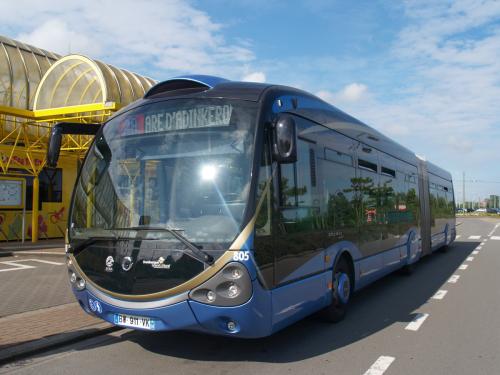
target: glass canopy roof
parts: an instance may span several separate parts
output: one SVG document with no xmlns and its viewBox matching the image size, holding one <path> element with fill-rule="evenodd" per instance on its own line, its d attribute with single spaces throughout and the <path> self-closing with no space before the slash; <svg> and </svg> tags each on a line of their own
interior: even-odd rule
<svg viewBox="0 0 500 375">
<path fill-rule="evenodd" d="M 0 106 L 13 107 L 23 109 L 31 109 L 33 104 L 36 89 L 46 71 L 61 57 L 59 55 L 1 36 L 0 37 Z"/>
<path fill-rule="evenodd" d="M 61 58 L 60 55 L 0 36 L 0 106 L 11 107 L 26 110 L 41 110 L 90 104 L 104 104 L 110 102 L 117 103 L 118 107 L 126 105 L 142 97 L 149 88 L 156 83 L 153 79 L 145 77 L 81 55 L 69 55 Z"/>
<path fill-rule="evenodd" d="M 126 105 L 142 97 L 149 88 L 156 83 L 154 80 L 80 55 L 70 55 L 60 59 L 50 67 L 40 82 L 34 99 L 33 110 L 39 110 L 89 104 L 113 102 Z"/>
</svg>

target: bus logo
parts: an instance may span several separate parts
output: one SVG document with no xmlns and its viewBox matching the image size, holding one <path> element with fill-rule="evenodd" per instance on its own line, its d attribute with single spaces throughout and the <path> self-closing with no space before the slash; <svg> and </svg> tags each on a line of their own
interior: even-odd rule
<svg viewBox="0 0 500 375">
<path fill-rule="evenodd" d="M 121 266 L 124 271 L 129 271 L 132 267 L 133 263 L 131 257 L 128 256 L 123 258 Z"/>
<path fill-rule="evenodd" d="M 105 271 L 108 272 L 112 272 L 113 270 L 114 260 L 112 256 L 108 256 L 106 259 L 105 264 L 106 266 Z"/>
<path fill-rule="evenodd" d="M 89 306 L 92 312 L 102 313 L 102 307 L 99 301 L 88 298 Z"/>
<path fill-rule="evenodd" d="M 161 257 L 157 259 L 159 260 L 143 260 L 142 264 L 147 264 L 152 266 L 152 268 L 159 269 L 170 269 L 171 265 L 169 264 L 165 264 L 165 258 Z"/>
</svg>

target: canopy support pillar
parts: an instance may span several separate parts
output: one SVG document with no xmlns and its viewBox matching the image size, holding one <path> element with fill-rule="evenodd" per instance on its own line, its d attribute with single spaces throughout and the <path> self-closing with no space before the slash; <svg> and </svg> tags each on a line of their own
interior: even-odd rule
<svg viewBox="0 0 500 375">
<path fill-rule="evenodd" d="M 39 212 L 39 178 L 37 174 L 33 180 L 33 192 L 32 215 L 32 224 L 31 239 L 34 244 L 38 241 L 38 234 L 39 224 L 38 220 Z"/>
</svg>

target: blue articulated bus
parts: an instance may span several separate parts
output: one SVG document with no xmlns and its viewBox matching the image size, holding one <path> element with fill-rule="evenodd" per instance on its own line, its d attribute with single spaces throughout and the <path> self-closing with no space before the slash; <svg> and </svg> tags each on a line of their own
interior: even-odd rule
<svg viewBox="0 0 500 375">
<path fill-rule="evenodd" d="M 145 330 L 187 330 L 248 338 L 267 336 L 318 310 L 333 322 L 343 319 L 353 292 L 400 268 L 409 272 L 420 258 L 440 248 L 446 249 L 455 239 L 454 197 L 451 175 L 363 123 L 307 92 L 284 86 L 230 81 L 212 76 L 186 76 L 158 83 L 140 100 L 119 111 L 104 124 L 84 125 L 61 123 L 52 128 L 48 157 L 49 165 L 56 165 L 63 134 L 95 134 L 74 187 L 67 233 L 67 266 L 72 289 L 83 310 L 113 324 Z"/>
</svg>

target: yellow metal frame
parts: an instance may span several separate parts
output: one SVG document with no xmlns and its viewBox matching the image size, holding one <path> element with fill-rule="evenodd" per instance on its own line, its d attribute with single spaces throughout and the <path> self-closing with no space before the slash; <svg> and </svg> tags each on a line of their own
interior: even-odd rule
<svg viewBox="0 0 500 375">
<path fill-rule="evenodd" d="M 38 220 L 39 180 L 38 176 L 46 164 L 46 151 L 51 128 L 55 123 L 63 121 L 72 121 L 80 123 L 86 123 L 99 121 L 103 122 L 121 107 L 115 102 L 96 103 L 38 110 L 32 111 L 10 107 L 0 106 L 0 174 L 14 176 L 24 176 L 29 175 L 33 176 L 33 187 L 32 230 L 32 242 L 38 242 L 39 225 Z M 92 141 L 91 136 L 67 135 L 61 147 L 61 156 L 73 154 L 82 157 Z M 19 169 L 26 172 L 13 172 L 12 168 Z M 23 184 L 23 189 L 27 188 Z"/>
<path fill-rule="evenodd" d="M 101 69 L 108 69 L 113 77 L 115 73 L 108 65 L 80 55 L 69 55 L 58 60 L 50 66 L 41 78 L 33 97 L 33 110 L 0 105 L 0 175 L 33 177 L 32 241 L 36 242 L 38 238 L 38 211 L 39 181 L 38 177 L 46 164 L 46 154 L 51 128 L 57 122 L 68 122 L 87 123 L 104 122 L 124 104 L 129 103 L 117 103 L 121 99 L 107 97 L 112 91 L 108 89 L 105 72 Z M 66 135 L 61 146 L 61 157 L 73 155 L 82 158 L 92 141 L 92 136 L 72 135 Z M 83 102 L 86 94 L 97 85 L 96 94 L 86 100 L 92 103 L 65 106 L 81 79 L 88 74 L 92 74 L 80 95 L 80 102 Z M 62 107 L 50 108 L 40 108 L 41 100 L 41 95 L 48 94 L 49 101 L 46 105 L 52 105 L 57 91 L 64 89 L 64 100 L 58 104 Z M 81 71 L 77 69 L 76 77 L 68 89 L 60 85 L 76 67 L 82 67 Z M 139 82 L 146 92 L 146 88 L 142 81 L 153 83 L 151 79 L 130 73 L 131 77 Z M 48 90 L 44 86 L 53 73 L 58 75 L 53 85 Z M 16 105 L 25 93 L 22 91 L 10 102 Z M 129 81 L 132 91 L 135 92 L 129 76 L 124 74 L 125 81 Z M 66 64 L 60 73 L 54 69 L 61 69 L 61 64 Z M 117 79 L 117 88 L 120 92 L 120 83 Z"/>
<path fill-rule="evenodd" d="M 0 105 L 0 114 L 29 119 L 33 119 L 34 117 L 34 112 L 30 110 L 23 109 L 11 107 L 4 106 Z"/>
</svg>

